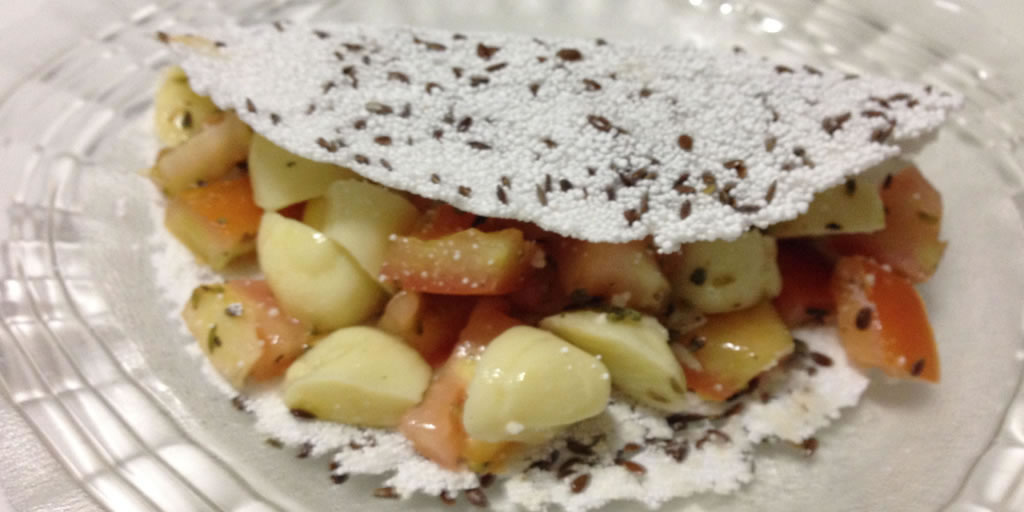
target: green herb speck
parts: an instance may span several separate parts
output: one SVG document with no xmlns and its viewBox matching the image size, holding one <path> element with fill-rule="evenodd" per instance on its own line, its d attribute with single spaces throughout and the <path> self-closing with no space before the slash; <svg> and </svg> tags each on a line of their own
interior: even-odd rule
<svg viewBox="0 0 1024 512">
<path fill-rule="evenodd" d="M 222 342 L 217 333 L 217 327 L 215 324 L 210 330 L 208 334 L 207 340 L 208 350 L 211 354 L 218 348 L 222 346 Z"/>
</svg>

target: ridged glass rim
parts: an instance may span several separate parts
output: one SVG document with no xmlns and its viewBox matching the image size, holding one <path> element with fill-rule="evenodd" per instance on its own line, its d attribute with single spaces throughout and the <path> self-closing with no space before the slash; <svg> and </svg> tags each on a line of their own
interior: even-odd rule
<svg viewBox="0 0 1024 512">
<path fill-rule="evenodd" d="M 1024 414 L 1024 374 L 1018 376 L 1016 399 L 1006 405 L 1001 428 L 993 434 L 987 450 L 978 456 L 968 475 L 947 506 L 952 509 L 981 510 L 973 507 L 988 507 L 992 510 L 1010 506 L 1015 487 L 1020 487 L 1024 474 L 1018 471 L 1007 483 L 1005 475 L 1000 476 L 999 462 L 1007 451 L 1024 450 L 1021 433 Z M 44 188 L 50 193 L 45 202 L 46 212 L 44 240 L 23 238 L 26 234 L 18 222 L 24 210 L 33 215 L 32 208 L 43 204 L 30 202 L 35 199 L 38 176 L 29 175 L 15 193 L 9 219 L 11 223 L 10 240 L 4 242 L 3 249 L 4 262 L 20 281 L 26 282 L 34 278 L 26 269 L 23 242 L 43 241 L 50 244 L 50 250 L 44 254 L 51 264 L 61 291 L 70 309 L 87 330 L 92 330 L 78 308 L 60 275 L 60 269 L 52 249 L 54 217 L 60 213 L 61 190 L 59 186 L 50 190 L 51 184 L 47 178 Z M 1006 135 L 1008 145 L 1003 149 L 1009 158 L 1007 166 L 1013 169 L 1014 175 L 1005 177 L 1015 185 L 1014 198 L 1024 220 L 1024 194 L 1021 187 L 1024 171 L 1014 158 L 1020 151 L 1021 137 L 1015 133 L 1017 127 L 1024 131 L 1024 105 L 1012 101 L 981 110 L 989 122 Z M 213 510 L 256 510 L 261 502 L 276 503 L 280 497 L 261 496 L 251 484 L 224 464 L 225 474 L 237 476 L 237 482 L 249 491 L 253 501 L 234 504 L 230 509 L 213 499 L 198 485 L 184 477 L 182 485 Z M 165 9 L 180 6 L 181 2 L 165 2 L 165 5 L 150 4 L 129 14 L 127 20 L 94 34 L 94 41 L 101 42 L 116 35 L 118 31 L 136 29 L 160 17 Z M 674 2 L 684 7 L 720 9 L 725 14 L 723 6 L 732 6 L 729 12 L 749 17 L 750 22 L 763 24 L 773 10 L 757 1 L 744 2 L 700 1 L 691 0 L 687 2 Z M 22 88 L 45 76 L 77 49 L 71 48 L 44 63 L 0 95 L 0 116 L 10 108 L 9 100 Z M 1002 73 L 989 71 L 997 66 L 989 65 L 978 70 L 989 74 L 981 78 L 982 82 L 999 96 L 1012 89 L 1015 77 L 1024 75 L 1024 66 L 1001 69 Z M 29 413 L 20 404 L 17 409 L 42 439 L 46 440 L 51 452 L 74 476 L 81 468 L 71 454 L 59 449 Z M 974 19 L 973 23 L 985 24 L 977 5 L 943 0 L 931 2 L 934 8 Z M 75 157 L 69 153 L 53 159 L 53 167 L 67 179 L 75 174 Z M 11 357 L 6 341 L 17 337 L 9 323 L 11 317 L 5 309 L 2 316 L 4 321 L 0 335 L 6 342 L 0 344 L 0 356 Z M 125 367 L 107 346 L 108 355 L 128 381 L 148 395 L 149 391 L 131 374 L 138 369 Z M 987 33 L 994 44 L 1024 48 L 1015 37 L 987 28 Z M 0 365 L 0 388 L 8 402 L 17 403 L 15 395 L 9 387 L 9 368 Z M 100 502 L 117 509 L 110 497 L 114 491 L 106 493 L 83 480 L 81 485 Z M 161 458 L 157 450 L 149 446 L 133 432 L 145 452 L 171 471 L 176 471 L 172 464 Z M 147 495 L 145 491 L 137 490 L 127 494 L 133 494 L 150 509 L 161 510 L 161 505 Z M 202 445 L 172 418 L 167 417 L 173 427 L 182 433 L 182 438 L 202 449 Z M 314 2 L 289 2 L 304 8 L 310 17 L 315 13 Z M 53 398 L 56 406 L 73 419 L 74 415 L 54 393 Z M 85 440 L 92 436 L 87 426 L 73 424 Z M 29 357 L 23 345 L 15 343 L 21 357 Z M 993 490 L 995 479 L 1003 483 L 1003 493 Z M 39 367 L 30 364 L 39 379 L 46 380 Z M 54 339 L 55 346 L 62 347 L 55 334 L 51 331 L 45 335 Z M 1020 340 L 1024 348 L 1024 324 L 1022 320 Z M 106 347 L 98 334 L 91 332 L 99 344 Z M 58 348 L 67 358 L 72 359 L 70 351 Z M 330 7 L 346 2 L 320 2 Z M 278 2 L 266 2 L 284 10 L 284 5 Z M 851 9 L 846 12 L 853 17 L 862 15 Z M 106 464 L 108 469 L 116 471 L 116 464 Z M 74 371 L 80 378 L 85 375 L 76 367 Z M 287 509 L 280 501 L 274 508 Z M 1024 319 L 1024 304 L 1020 310 Z M 114 411 L 114 405 L 105 403 Z M 0 153 L 6 150 L 0 145 Z M 81 379 L 90 387 L 87 379 Z"/>
</svg>

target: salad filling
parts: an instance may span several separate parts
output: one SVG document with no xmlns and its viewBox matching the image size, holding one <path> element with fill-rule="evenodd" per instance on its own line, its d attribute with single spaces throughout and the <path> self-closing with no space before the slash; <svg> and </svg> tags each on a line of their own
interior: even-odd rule
<svg viewBox="0 0 1024 512">
<path fill-rule="evenodd" d="M 198 284 L 182 308 L 183 321 L 216 373 L 232 388 L 237 407 L 256 413 L 256 428 L 309 454 L 334 453 L 333 480 L 342 484 L 350 474 L 390 474 L 375 494 L 382 499 L 432 493 L 447 503 L 462 493 L 470 504 L 587 510 L 621 498 L 653 505 L 699 492 L 731 493 L 753 478 L 756 445 L 786 441 L 810 455 L 819 447 L 813 434 L 857 402 L 868 382 L 861 369 L 877 368 L 894 377 L 938 383 L 941 363 L 923 302 L 913 286 L 934 274 L 946 245 L 940 238 L 942 207 L 939 193 L 913 164 L 892 158 L 900 146 L 937 125 L 960 98 L 929 87 L 770 64 L 742 54 L 581 41 L 360 26 L 305 27 L 279 23 L 269 27 L 224 30 L 223 37 L 160 36 L 184 55 L 184 68 L 169 71 L 156 97 L 157 134 L 164 145 L 150 176 L 166 197 L 165 227 L 203 263 L 216 270 L 230 269 L 255 256 L 259 271 L 246 278 Z M 540 142 L 550 156 L 529 148 L 539 126 L 552 133 Z M 733 91 L 723 99 L 705 92 L 718 85 Z"/>
</svg>

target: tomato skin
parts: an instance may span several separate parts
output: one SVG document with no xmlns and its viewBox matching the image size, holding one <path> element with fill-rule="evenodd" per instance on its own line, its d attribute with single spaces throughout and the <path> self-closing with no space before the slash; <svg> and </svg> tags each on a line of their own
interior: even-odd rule
<svg viewBox="0 0 1024 512">
<path fill-rule="evenodd" d="M 485 465 L 491 458 L 501 456 L 501 449 L 480 454 L 479 443 L 469 438 L 462 424 L 462 408 L 466 398 L 466 389 L 473 375 L 476 357 L 490 341 L 509 328 L 521 325 L 520 321 L 508 315 L 509 304 L 501 298 L 483 298 L 476 303 L 466 325 L 459 334 L 458 348 L 436 374 L 421 403 L 406 413 L 400 422 L 399 431 L 411 441 L 418 453 L 447 469 L 456 469 L 463 460 L 475 465 Z"/>
<path fill-rule="evenodd" d="M 446 366 L 440 370 L 427 390 L 421 403 L 404 414 L 397 429 L 412 442 L 415 450 L 421 455 L 434 462 L 445 469 L 454 470 L 458 468 L 463 447 L 468 437 L 462 424 L 462 405 L 466 398 L 466 389 L 469 381 L 457 368 Z"/>
<path fill-rule="evenodd" d="M 780 294 L 773 300 L 773 304 L 787 326 L 793 327 L 810 323 L 820 323 L 835 313 L 835 303 L 830 288 L 832 269 L 831 263 L 807 244 L 785 240 L 778 243 L 777 263 L 782 277 L 782 288 Z"/>
<path fill-rule="evenodd" d="M 467 344 L 482 348 L 486 346 L 489 342 L 508 329 L 524 323 L 509 315 L 510 304 L 502 298 L 482 298 L 476 303 L 465 326 L 459 334 L 459 345 Z"/>
<path fill-rule="evenodd" d="M 702 398 L 714 401 L 724 401 L 746 388 L 751 380 L 774 365 L 794 351 L 794 343 L 791 333 L 769 302 L 766 301 L 745 310 L 709 315 L 705 324 L 685 336 L 681 341 L 693 345 L 697 339 L 702 347 L 692 352 L 701 366 L 699 370 L 683 365 L 688 387 Z"/>
<path fill-rule="evenodd" d="M 197 256 L 215 269 L 223 269 L 232 259 L 255 250 L 255 239 L 263 212 L 253 201 L 252 189 L 247 175 L 214 181 L 202 187 L 188 189 L 169 199 L 165 215 L 165 226 Z"/>
<path fill-rule="evenodd" d="M 536 244 L 524 240 L 522 233 L 515 229 L 487 233 L 472 228 L 432 240 L 426 240 L 414 237 L 399 237 L 391 243 L 381 267 L 381 276 L 396 283 L 404 290 L 450 295 L 503 295 L 520 289 L 533 269 L 532 261 L 536 248 Z"/>
<path fill-rule="evenodd" d="M 856 363 L 862 366 L 879 368 L 890 376 L 906 378 L 916 378 L 932 382 L 940 382 L 940 360 L 924 303 L 910 281 L 881 264 L 862 256 L 842 257 L 837 263 L 830 287 L 837 303 L 837 320 L 841 340 L 848 355 Z"/>
<path fill-rule="evenodd" d="M 243 315 L 250 315 L 255 323 L 257 335 L 263 342 L 263 353 L 251 369 L 250 378 L 257 381 L 270 379 L 282 375 L 292 362 L 303 353 L 309 342 L 311 327 L 288 315 L 281 309 L 265 280 L 230 280 L 224 287 L 233 291 L 242 299 Z"/>
<path fill-rule="evenodd" d="M 939 239 L 943 209 L 940 193 L 933 187 L 916 167 L 910 166 L 887 179 L 880 192 L 886 211 L 886 227 L 878 232 L 866 234 L 837 235 L 825 238 L 822 243 L 826 251 L 845 256 L 856 255 L 868 256 L 881 263 L 888 264 L 900 274 L 915 282 L 924 282 L 935 272 L 947 244 Z"/>
<path fill-rule="evenodd" d="M 390 299 L 378 323 L 378 327 L 402 338 L 408 344 L 414 348 L 435 368 L 440 367 L 447 359 L 469 317 L 475 302 L 473 298 L 425 294 L 402 290 Z"/>
</svg>

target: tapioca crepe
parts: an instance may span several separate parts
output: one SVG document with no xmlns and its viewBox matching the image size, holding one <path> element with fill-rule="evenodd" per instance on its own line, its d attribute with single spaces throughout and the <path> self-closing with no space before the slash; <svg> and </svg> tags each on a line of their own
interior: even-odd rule
<svg viewBox="0 0 1024 512">
<path fill-rule="evenodd" d="M 222 28 L 187 36 L 160 36 L 178 52 L 192 87 L 287 151 L 313 160 L 345 166 L 373 182 L 444 202 L 480 216 L 519 219 L 563 236 L 597 242 L 624 242 L 649 238 L 665 254 L 688 242 L 735 238 L 753 227 L 765 227 L 799 216 L 816 194 L 901 153 L 901 146 L 936 129 L 963 98 L 931 86 L 858 76 L 808 66 L 780 65 L 739 51 L 718 52 L 692 47 L 487 33 L 456 33 L 421 28 L 342 25 L 310 26 L 280 22 L 265 26 Z M 333 453 L 333 479 L 340 484 L 353 474 L 383 475 L 379 497 L 409 497 L 419 493 L 451 498 L 463 491 L 470 502 L 499 508 L 589 510 L 620 499 L 656 506 L 674 498 L 707 492 L 731 493 L 754 478 L 758 443 L 787 442 L 813 452 L 816 432 L 837 418 L 841 409 L 855 405 L 869 382 L 848 360 L 834 329 L 819 327 L 795 331 L 803 349 L 761 377 L 754 390 L 725 403 L 706 402 L 694 396 L 689 411 L 672 414 L 656 411 L 616 394 L 605 412 L 571 427 L 550 442 L 511 459 L 496 482 L 468 470 L 446 471 L 418 454 L 399 432 L 296 418 L 276 389 L 247 390 L 240 399 L 212 368 L 207 373 L 255 417 L 255 428 L 278 442 L 315 454 Z M 182 248 L 161 239 L 161 285 L 179 302 L 204 274 L 182 278 Z"/>
<path fill-rule="evenodd" d="M 684 242 L 735 238 L 752 226 L 762 227 L 793 218 L 805 210 L 813 195 L 900 153 L 900 145 L 936 129 L 963 97 L 926 85 L 858 76 L 806 66 L 784 66 L 741 52 L 723 53 L 692 47 L 487 33 L 459 33 L 407 27 L 344 25 L 308 26 L 278 22 L 272 25 L 217 30 L 195 37 L 166 38 L 178 52 L 193 87 L 226 109 L 235 109 L 246 123 L 281 147 L 306 158 L 343 165 L 380 184 L 437 199 L 478 215 L 520 219 L 565 236 L 600 242 L 622 242 L 652 237 L 660 251 L 671 252 Z"/>
</svg>

